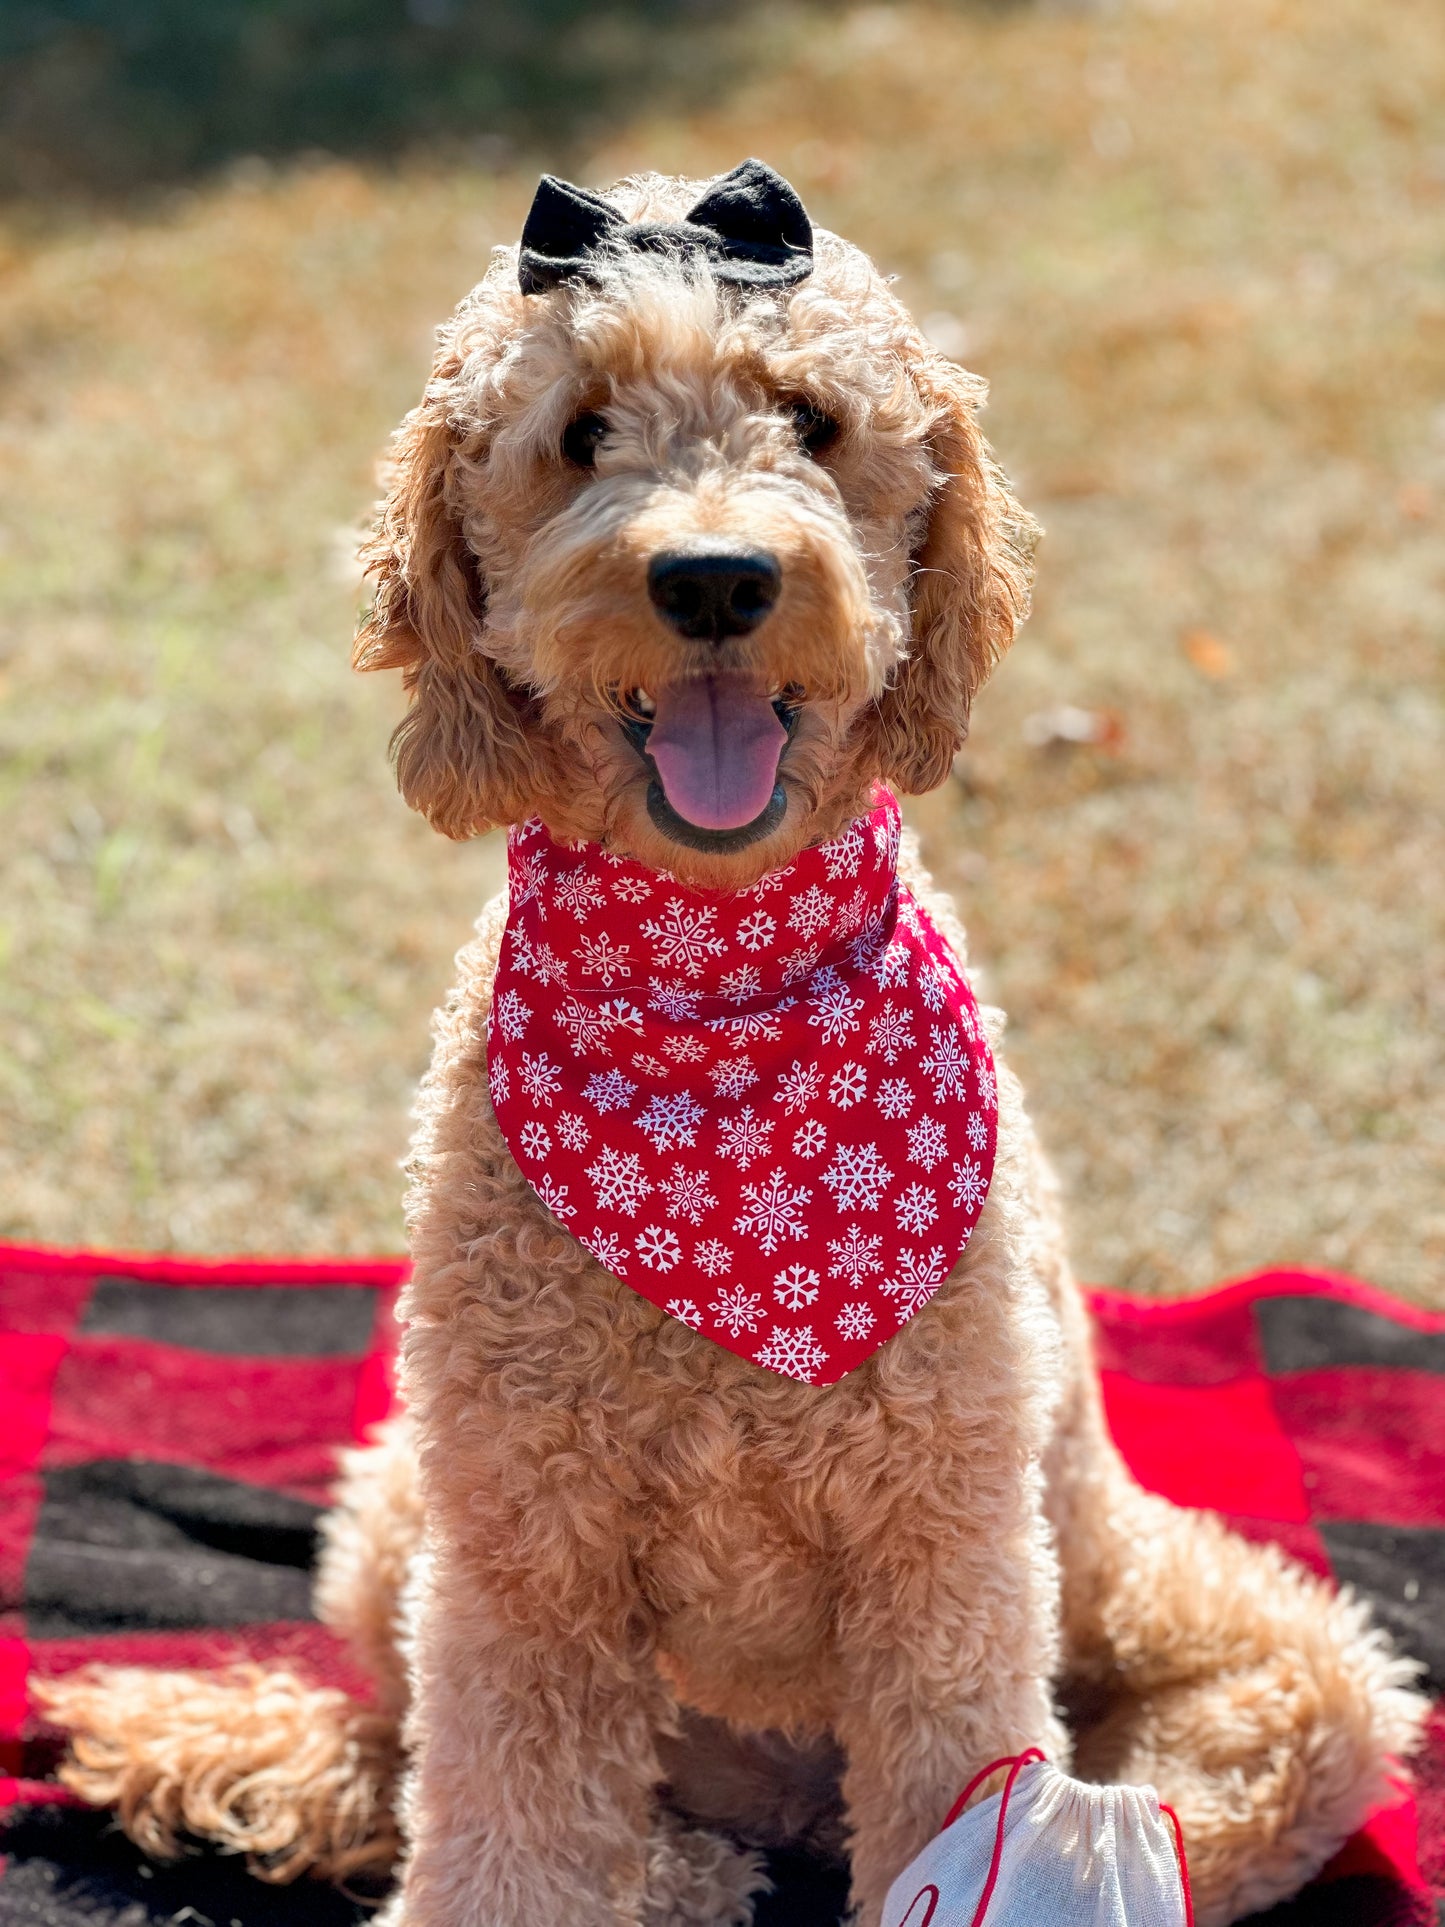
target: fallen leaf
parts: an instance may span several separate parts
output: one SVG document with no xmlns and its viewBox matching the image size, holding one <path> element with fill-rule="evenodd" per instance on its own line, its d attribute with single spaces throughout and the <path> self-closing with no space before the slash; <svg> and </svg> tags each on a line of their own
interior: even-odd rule
<svg viewBox="0 0 1445 1927">
<path fill-rule="evenodd" d="M 1089 709 L 1073 705 L 1060 705 L 1031 712 L 1022 723 L 1022 736 L 1030 747 L 1043 748 L 1058 745 L 1072 746 L 1085 745 L 1101 748 L 1112 753 L 1122 747 L 1126 733 L 1122 718 L 1114 711 Z"/>
<path fill-rule="evenodd" d="M 1226 678 L 1234 673 L 1236 666 L 1235 655 L 1230 646 L 1207 630 L 1197 629 L 1188 632 L 1181 638 L 1181 645 L 1191 664 L 1205 676 L 1216 680 Z"/>
</svg>

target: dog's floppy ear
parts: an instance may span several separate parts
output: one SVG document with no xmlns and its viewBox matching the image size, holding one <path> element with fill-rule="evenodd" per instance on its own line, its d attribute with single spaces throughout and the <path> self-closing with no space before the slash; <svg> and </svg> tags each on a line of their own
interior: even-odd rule
<svg viewBox="0 0 1445 1927">
<path fill-rule="evenodd" d="M 913 555 L 912 636 L 909 654 L 878 701 L 872 724 L 881 771 L 905 793 L 918 794 L 941 785 L 965 739 L 972 697 L 1007 649 L 1028 608 L 1036 526 L 1014 499 L 975 419 L 983 384 L 933 350 L 923 349 L 910 372 L 933 417 L 928 442 L 937 479 L 925 527 Z"/>
<path fill-rule="evenodd" d="M 400 668 L 412 702 L 391 741 L 399 785 L 407 801 L 446 835 L 459 839 L 524 817 L 536 804 L 543 737 L 535 706 L 525 692 L 513 689 L 480 646 L 486 611 L 486 584 L 447 495 L 454 440 L 446 409 L 449 369 L 437 369 L 423 401 L 401 424 L 389 455 L 386 492 L 360 556 L 374 584 L 374 601 L 356 636 L 352 662 L 361 670 Z"/>
</svg>

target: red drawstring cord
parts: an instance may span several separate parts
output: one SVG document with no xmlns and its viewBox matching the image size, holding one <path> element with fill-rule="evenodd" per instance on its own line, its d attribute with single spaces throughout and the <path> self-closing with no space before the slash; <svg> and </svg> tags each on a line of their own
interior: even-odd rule
<svg viewBox="0 0 1445 1927">
<path fill-rule="evenodd" d="M 991 1763 L 976 1774 L 961 1792 L 946 1816 L 941 1831 L 945 1831 L 957 1819 L 981 1784 L 996 1772 L 1005 1767 L 1017 1767 L 1030 1762 L 1043 1762 L 1046 1756 L 1039 1748 L 1031 1748 L 1017 1756 L 1006 1756 Z"/>
<path fill-rule="evenodd" d="M 1175 1839 L 1184 1902 L 1186 1927 L 1194 1927 L 1194 1908 L 1181 1822 L 1174 1808 L 1161 1802 L 1159 1811 L 1169 1819 Z"/>
</svg>

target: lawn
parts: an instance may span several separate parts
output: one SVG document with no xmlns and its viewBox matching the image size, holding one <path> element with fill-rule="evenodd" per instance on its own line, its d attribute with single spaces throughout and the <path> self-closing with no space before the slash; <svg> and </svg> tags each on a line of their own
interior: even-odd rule
<svg viewBox="0 0 1445 1927">
<path fill-rule="evenodd" d="M 487 168 L 450 159 L 248 165 L 126 212 L 9 215 L 0 242 L 0 1237 L 135 1247 L 312 1252 L 395 1248 L 409 1097 L 451 958 L 501 867 L 496 842 L 449 846 L 400 805 L 384 757 L 398 692 L 346 667 L 359 591 L 347 535 L 368 504 L 374 455 L 425 379 L 430 331 L 518 225 L 540 163 L 600 181 L 639 164 L 706 174 L 757 151 L 791 176 L 819 219 L 873 250 L 941 344 L 991 380 L 990 435 L 1045 528 L 1035 616 L 983 700 L 953 783 L 910 807 L 939 875 L 958 893 L 985 988 L 1010 1011 L 1011 1054 L 1066 1185 L 1079 1267 L 1092 1280 L 1163 1294 L 1271 1263 L 1314 1263 L 1445 1306 L 1445 858 L 1441 652 L 1445 615 L 1445 41 L 1437 0 L 1127 0 L 1095 9 L 876 7 L 768 14 L 721 98 L 595 128 L 590 149 Z"/>
</svg>

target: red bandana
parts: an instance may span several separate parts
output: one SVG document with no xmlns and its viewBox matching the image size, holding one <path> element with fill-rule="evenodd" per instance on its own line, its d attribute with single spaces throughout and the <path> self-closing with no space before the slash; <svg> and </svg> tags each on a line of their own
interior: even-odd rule
<svg viewBox="0 0 1445 1927">
<path fill-rule="evenodd" d="M 488 1026 L 490 1095 L 508 1148 L 543 1204 L 612 1273 L 673 1317 L 756 1364 L 812 1384 L 831 1384 L 864 1361 L 929 1300 L 970 1238 L 991 1183 L 996 1141 L 996 1076 L 974 998 L 946 944 L 896 873 L 901 818 L 894 797 L 882 791 L 875 807 L 834 838 L 740 893 L 701 892 L 594 845 L 559 846 L 534 817 L 509 836 L 509 915 Z"/>
</svg>

